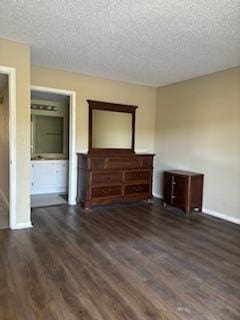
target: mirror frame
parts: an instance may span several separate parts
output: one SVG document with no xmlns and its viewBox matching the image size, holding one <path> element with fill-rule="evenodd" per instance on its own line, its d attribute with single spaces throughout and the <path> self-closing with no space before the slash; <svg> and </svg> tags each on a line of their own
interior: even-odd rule
<svg viewBox="0 0 240 320">
<path fill-rule="evenodd" d="M 137 106 L 120 104 L 91 100 L 87 100 L 87 101 L 89 105 L 89 132 L 88 136 L 89 140 L 89 149 L 88 153 L 105 153 L 114 154 L 135 153 L 134 149 L 135 147 L 135 124 L 136 112 Z M 128 113 L 132 115 L 132 131 L 131 144 L 131 148 L 93 148 L 92 144 L 93 128 L 93 110 L 100 110 L 118 112 Z"/>
</svg>

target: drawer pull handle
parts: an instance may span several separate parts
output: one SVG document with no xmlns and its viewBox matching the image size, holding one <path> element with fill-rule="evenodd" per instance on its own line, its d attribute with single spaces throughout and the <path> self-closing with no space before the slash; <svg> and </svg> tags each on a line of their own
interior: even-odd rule
<svg viewBox="0 0 240 320">
<path fill-rule="evenodd" d="M 111 189 L 105 190 L 106 189 L 102 189 L 102 193 L 107 194 L 111 192 Z"/>
<path fill-rule="evenodd" d="M 140 187 L 133 187 L 133 190 L 137 192 L 141 191 L 143 189 Z"/>
</svg>

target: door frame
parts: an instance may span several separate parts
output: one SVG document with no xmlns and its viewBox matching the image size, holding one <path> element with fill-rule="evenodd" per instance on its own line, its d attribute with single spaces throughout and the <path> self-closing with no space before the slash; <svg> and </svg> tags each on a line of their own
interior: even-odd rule
<svg viewBox="0 0 240 320">
<path fill-rule="evenodd" d="M 0 66 L 0 73 L 8 75 L 8 81 L 9 103 L 9 161 L 9 226 L 12 230 L 16 228 L 17 197 L 17 163 L 16 165 L 17 158 L 16 153 L 17 155 L 16 144 L 16 69 L 11 67 Z"/>
<path fill-rule="evenodd" d="M 77 166 L 76 143 L 76 92 L 74 91 L 65 90 L 54 88 L 39 86 L 31 85 L 31 91 L 35 91 L 53 93 L 61 95 L 69 96 L 70 100 L 69 109 L 69 172 L 68 195 L 68 203 L 71 205 L 76 205 L 77 189 Z"/>
</svg>

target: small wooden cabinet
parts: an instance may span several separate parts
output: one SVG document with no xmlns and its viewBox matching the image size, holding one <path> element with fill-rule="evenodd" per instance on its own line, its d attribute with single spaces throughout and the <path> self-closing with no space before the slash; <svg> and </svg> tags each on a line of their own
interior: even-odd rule
<svg viewBox="0 0 240 320">
<path fill-rule="evenodd" d="M 193 209 L 197 209 L 202 212 L 203 181 L 204 175 L 199 173 L 189 172 L 177 170 L 171 171 L 164 171 L 164 204 L 166 204 L 182 209 L 185 213 L 189 214 Z"/>
<path fill-rule="evenodd" d="M 110 155 L 103 152 L 100 154 L 78 154 L 78 182 L 77 203 L 84 207 L 90 207 L 95 205 L 106 204 L 129 201 L 147 200 L 152 198 L 152 178 L 153 158 L 153 154 L 138 155 L 140 154 Z"/>
</svg>

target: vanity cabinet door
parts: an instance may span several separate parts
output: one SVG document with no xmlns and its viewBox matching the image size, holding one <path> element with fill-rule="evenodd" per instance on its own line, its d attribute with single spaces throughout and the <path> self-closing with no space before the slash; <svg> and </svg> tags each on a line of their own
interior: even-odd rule
<svg viewBox="0 0 240 320">
<path fill-rule="evenodd" d="M 31 165 L 32 173 L 31 172 L 32 177 L 31 194 L 44 194 L 51 193 L 66 192 L 68 183 L 68 161 L 47 161 L 41 160 L 43 161 L 32 161 L 32 167 Z"/>
<path fill-rule="evenodd" d="M 32 163 L 32 194 L 45 193 L 45 190 L 47 194 L 48 189 L 52 187 L 54 184 L 54 162 L 47 162 L 41 161 L 43 162 L 38 161 L 40 162 L 36 162 Z"/>
<path fill-rule="evenodd" d="M 67 187 L 68 177 L 68 172 L 67 163 L 65 162 L 61 162 L 57 163 L 56 161 L 54 168 L 54 173 L 55 177 L 54 182 L 56 183 L 54 183 L 56 187 Z"/>
</svg>

